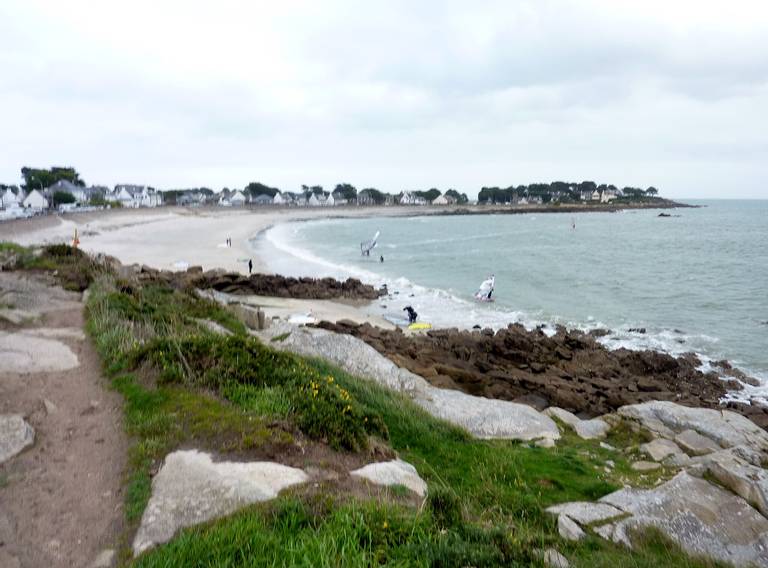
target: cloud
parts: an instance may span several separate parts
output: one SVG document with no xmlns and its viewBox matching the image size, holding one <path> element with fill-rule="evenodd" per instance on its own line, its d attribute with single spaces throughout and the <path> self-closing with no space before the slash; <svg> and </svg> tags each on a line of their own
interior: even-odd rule
<svg viewBox="0 0 768 568">
<path fill-rule="evenodd" d="M 302 183 L 349 181 L 393 191 L 418 186 L 460 187 L 472 194 L 482 185 L 587 178 L 627 185 L 655 185 L 668 195 L 716 195 L 725 180 L 736 179 L 742 195 L 766 196 L 762 183 L 768 171 L 761 158 L 768 146 L 768 32 L 768 10 L 759 2 L 734 0 L 725 11 L 720 3 L 521 0 L 480 2 L 473 5 L 455 1 L 363 3 L 347 1 L 266 3 L 229 0 L 213 3 L 139 0 L 125 4 L 7 0 L 0 8 L 0 121 L 13 143 L 0 157 L 0 180 L 16 181 L 21 165 L 73 164 L 87 180 L 108 183 L 135 180 L 161 186 L 241 186 L 254 178 L 291 189 Z"/>
</svg>

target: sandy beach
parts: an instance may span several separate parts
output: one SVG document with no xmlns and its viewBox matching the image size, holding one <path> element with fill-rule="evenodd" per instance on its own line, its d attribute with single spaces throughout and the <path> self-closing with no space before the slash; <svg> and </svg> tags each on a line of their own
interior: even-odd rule
<svg viewBox="0 0 768 568">
<path fill-rule="evenodd" d="M 446 212 L 446 208 L 423 207 L 416 210 L 412 207 L 352 208 L 254 209 L 165 207 L 154 209 L 130 209 L 50 216 L 0 223 L 0 240 L 13 241 L 23 245 L 71 242 L 77 228 L 81 248 L 88 252 L 101 252 L 115 257 L 125 264 L 139 263 L 160 269 L 173 270 L 195 265 L 202 266 L 204 270 L 219 268 L 247 274 L 247 261 L 252 258 L 254 272 L 266 272 L 266 264 L 249 245 L 249 241 L 268 228 L 278 223 L 334 217 L 400 216 Z M 226 246 L 226 238 L 231 238 L 231 247 Z"/>
</svg>

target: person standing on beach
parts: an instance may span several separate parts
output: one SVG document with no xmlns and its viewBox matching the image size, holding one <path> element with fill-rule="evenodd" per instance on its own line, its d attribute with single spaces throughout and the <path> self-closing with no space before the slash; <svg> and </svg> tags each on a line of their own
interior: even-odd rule
<svg viewBox="0 0 768 568">
<path fill-rule="evenodd" d="M 249 275 L 252 274 L 252 270 L 253 266 L 252 259 L 249 259 L 248 264 Z"/>
</svg>

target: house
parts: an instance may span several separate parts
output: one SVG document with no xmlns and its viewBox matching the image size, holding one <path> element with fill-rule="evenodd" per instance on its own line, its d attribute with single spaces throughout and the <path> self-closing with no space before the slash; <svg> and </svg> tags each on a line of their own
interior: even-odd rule
<svg viewBox="0 0 768 568">
<path fill-rule="evenodd" d="M 303 196 L 292 192 L 283 192 L 279 194 L 283 200 L 284 204 L 289 205 L 297 205 L 301 204 L 304 200 Z"/>
<path fill-rule="evenodd" d="M 320 201 L 315 193 L 311 193 L 308 199 L 307 200 L 307 205 L 310 206 L 318 206 L 320 205 Z"/>
<path fill-rule="evenodd" d="M 9 188 L 7 188 L 4 193 L 0 196 L 0 206 L 3 208 L 11 208 L 19 205 L 23 201 L 23 197 L 20 190 L 18 195 Z"/>
<path fill-rule="evenodd" d="M 71 194 L 75 199 L 77 203 L 85 203 L 90 199 L 85 187 L 77 185 L 67 180 L 59 180 L 51 186 L 47 188 L 45 193 L 51 198 L 56 192 L 63 192 Z"/>
<path fill-rule="evenodd" d="M 149 207 L 155 207 L 163 204 L 162 193 L 152 188 L 147 186 L 127 184 L 118 184 L 107 198 L 111 201 L 117 201 L 124 207 L 130 208 Z"/>
<path fill-rule="evenodd" d="M 266 194 L 260 194 L 253 198 L 252 197 L 251 203 L 261 206 L 266 205 L 270 205 L 274 203 L 274 198 Z M 275 194 L 278 195 L 280 194 Z"/>
<path fill-rule="evenodd" d="M 47 209 L 49 205 L 49 200 L 39 191 L 35 189 L 29 192 L 25 198 L 22 203 L 23 207 L 27 209 L 40 210 Z"/>
<path fill-rule="evenodd" d="M 448 205 L 449 203 L 448 199 L 444 195 L 440 195 L 432 201 L 432 205 Z"/>
<path fill-rule="evenodd" d="M 186 191 L 180 195 L 177 196 L 176 201 L 176 205 L 185 206 L 198 206 L 206 202 L 206 196 L 201 192 L 195 191 L 191 191 Z"/>
<path fill-rule="evenodd" d="M 399 199 L 399 203 L 402 205 L 426 205 L 426 199 L 420 196 L 415 195 L 410 192 L 404 192 Z"/>
<path fill-rule="evenodd" d="M 332 194 L 329 194 L 327 197 L 323 195 L 324 199 L 322 201 L 322 205 L 327 206 L 334 206 L 335 204 L 335 200 Z"/>
<path fill-rule="evenodd" d="M 346 205 L 349 201 L 349 200 L 345 198 L 343 193 L 338 191 L 334 191 L 331 195 L 334 201 L 335 206 L 336 205 Z"/>
<path fill-rule="evenodd" d="M 285 205 L 287 202 L 280 192 L 279 192 L 275 194 L 275 195 L 272 199 L 272 204 L 275 205 Z"/>
<path fill-rule="evenodd" d="M 356 201 L 358 206 L 364 206 L 375 205 L 375 200 L 371 191 L 367 190 L 363 190 L 358 193 Z"/>
<path fill-rule="evenodd" d="M 247 200 L 246 196 L 239 190 L 235 190 L 229 197 L 229 201 L 232 206 L 243 206 L 246 204 Z"/>
<path fill-rule="evenodd" d="M 617 194 L 616 190 L 606 189 L 601 192 L 600 197 L 600 203 L 608 203 L 613 200 L 617 198 Z"/>
</svg>

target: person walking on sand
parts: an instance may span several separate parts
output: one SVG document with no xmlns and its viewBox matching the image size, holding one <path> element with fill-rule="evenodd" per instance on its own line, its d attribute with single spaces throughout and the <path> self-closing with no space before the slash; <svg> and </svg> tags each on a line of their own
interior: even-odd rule
<svg viewBox="0 0 768 568">
<path fill-rule="evenodd" d="M 248 264 L 249 275 L 252 274 L 252 270 L 253 266 L 252 259 L 249 259 Z"/>
</svg>

